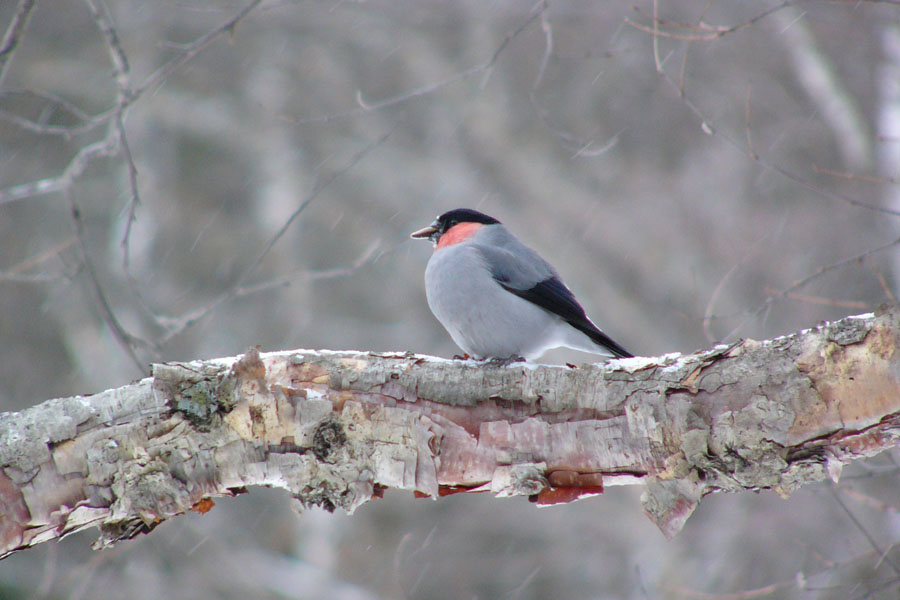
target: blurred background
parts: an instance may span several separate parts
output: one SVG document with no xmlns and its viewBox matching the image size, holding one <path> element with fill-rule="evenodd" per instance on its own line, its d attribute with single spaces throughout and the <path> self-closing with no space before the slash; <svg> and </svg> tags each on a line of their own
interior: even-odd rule
<svg viewBox="0 0 900 600">
<path fill-rule="evenodd" d="M 900 6 L 893 2 L 587 1 L 227 1 L 47 0 L 33 4 L 26 27 L 13 26 L 22 2 L 0 1 L 0 29 L 19 32 L 14 51 L 0 57 L 0 410 L 20 410 L 49 398 L 96 392 L 142 377 L 151 362 L 236 355 L 249 347 L 396 350 L 451 356 L 458 350 L 427 308 L 421 277 L 431 249 L 407 235 L 450 208 L 472 207 L 497 217 L 556 266 L 599 326 L 637 355 L 687 352 L 743 337 L 765 339 L 893 302 L 897 291 L 900 187 Z M 573 504 L 539 510 L 524 500 L 454 496 L 433 503 L 396 492 L 365 505 L 352 517 L 315 510 L 296 517 L 285 492 L 261 489 L 162 525 L 152 534 L 97 554 L 88 549 L 96 533 L 86 532 L 0 561 L 0 598 L 779 598 L 898 598 L 900 581 L 897 455 L 888 453 L 846 470 L 840 485 L 812 485 L 786 500 L 769 493 L 706 497 L 675 541 L 666 541 L 641 511 L 637 486 Z M 586 362 L 592 357 L 555 350 L 546 362 Z"/>
</svg>

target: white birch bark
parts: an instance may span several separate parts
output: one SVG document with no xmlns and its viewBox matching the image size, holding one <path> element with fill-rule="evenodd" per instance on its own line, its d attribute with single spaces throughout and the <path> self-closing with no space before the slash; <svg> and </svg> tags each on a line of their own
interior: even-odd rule
<svg viewBox="0 0 900 600">
<path fill-rule="evenodd" d="M 602 492 L 603 485 L 642 484 L 644 509 L 668 536 L 676 534 L 704 494 L 768 488 L 786 495 L 802 485 L 839 475 L 843 463 L 894 447 L 900 433 L 900 308 L 878 313 L 849 318 L 763 343 L 749 340 L 695 354 L 630 359 L 577 368 L 516 363 L 502 366 L 413 355 L 298 350 L 263 354 L 251 349 L 243 357 L 156 365 L 150 378 L 98 394 L 51 400 L 22 412 L 0 414 L 0 556 L 91 526 L 101 527 L 100 547 L 134 536 L 188 510 L 208 511 L 213 497 L 238 493 L 251 485 L 286 488 L 303 505 L 351 511 L 391 487 L 435 498 L 458 492 L 489 492 L 499 496 L 528 494 L 538 505 L 565 502 Z"/>
</svg>

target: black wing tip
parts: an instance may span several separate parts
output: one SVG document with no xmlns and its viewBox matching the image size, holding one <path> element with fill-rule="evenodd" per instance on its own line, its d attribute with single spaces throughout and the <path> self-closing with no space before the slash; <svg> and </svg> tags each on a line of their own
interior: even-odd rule
<svg viewBox="0 0 900 600">
<path fill-rule="evenodd" d="M 617 348 L 611 348 L 607 346 L 610 350 L 614 352 L 616 358 L 633 358 L 636 356 L 620 346 L 617 346 Z"/>
<path fill-rule="evenodd" d="M 586 334 L 592 341 L 608 350 L 613 354 L 615 358 L 632 358 L 635 356 L 591 323 L 589 321 L 584 324 L 575 323 L 570 321 L 571 325 Z"/>
<path fill-rule="evenodd" d="M 507 286 L 503 277 L 495 275 L 497 282 L 506 290 L 560 317 L 572 326 L 583 333 L 596 344 L 605 348 L 616 358 L 631 358 L 635 356 L 612 339 L 593 324 L 587 317 L 585 312 L 572 293 L 556 275 L 540 282 L 530 289 L 522 290 Z"/>
</svg>

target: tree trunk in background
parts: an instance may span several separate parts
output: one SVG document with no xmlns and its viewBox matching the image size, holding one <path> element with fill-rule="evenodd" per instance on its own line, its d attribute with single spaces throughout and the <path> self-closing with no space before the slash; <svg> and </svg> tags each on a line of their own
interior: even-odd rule
<svg viewBox="0 0 900 600">
<path fill-rule="evenodd" d="M 244 357 L 154 366 L 152 377 L 101 394 L 51 400 L 25 411 L 0 415 L 0 554 L 5 555 L 92 525 L 101 527 L 100 547 L 150 530 L 160 522 L 191 509 L 204 512 L 212 506 L 211 497 L 234 494 L 256 484 L 288 489 L 302 505 L 350 511 L 391 487 L 433 497 L 462 492 L 527 495 L 540 504 L 554 504 L 600 493 L 604 485 L 644 484 L 644 509 L 668 536 L 677 533 L 702 496 L 711 492 L 768 489 L 787 495 L 803 484 L 838 477 L 844 463 L 892 448 L 900 434 L 900 308 L 874 314 L 852 317 L 766 342 L 748 341 L 687 356 L 630 359 L 578 368 L 517 363 L 502 366 L 413 355 L 303 350 L 263 354 L 251 349 Z"/>
<path fill-rule="evenodd" d="M 882 36 L 883 61 L 879 70 L 878 88 L 879 94 L 878 98 L 879 106 L 877 122 L 878 155 L 880 176 L 894 184 L 884 186 L 884 207 L 896 211 L 900 211 L 900 138 L 900 26 L 894 25 L 884 29 Z M 883 219 L 883 224 L 889 235 L 896 235 L 898 231 L 897 219 Z M 893 269 L 894 281 L 900 281 L 900 258 L 895 253 L 893 261 Z M 892 291 L 896 296 L 900 291 L 896 288 Z"/>
</svg>

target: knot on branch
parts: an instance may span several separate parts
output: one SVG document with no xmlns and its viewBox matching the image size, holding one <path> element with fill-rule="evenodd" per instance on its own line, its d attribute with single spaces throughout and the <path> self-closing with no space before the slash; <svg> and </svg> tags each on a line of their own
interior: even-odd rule
<svg viewBox="0 0 900 600">
<path fill-rule="evenodd" d="M 330 419 L 319 424 L 314 433 L 313 438 L 313 445 L 311 449 L 314 455 L 321 461 L 327 461 L 348 441 L 342 425 L 338 422 Z"/>
</svg>

